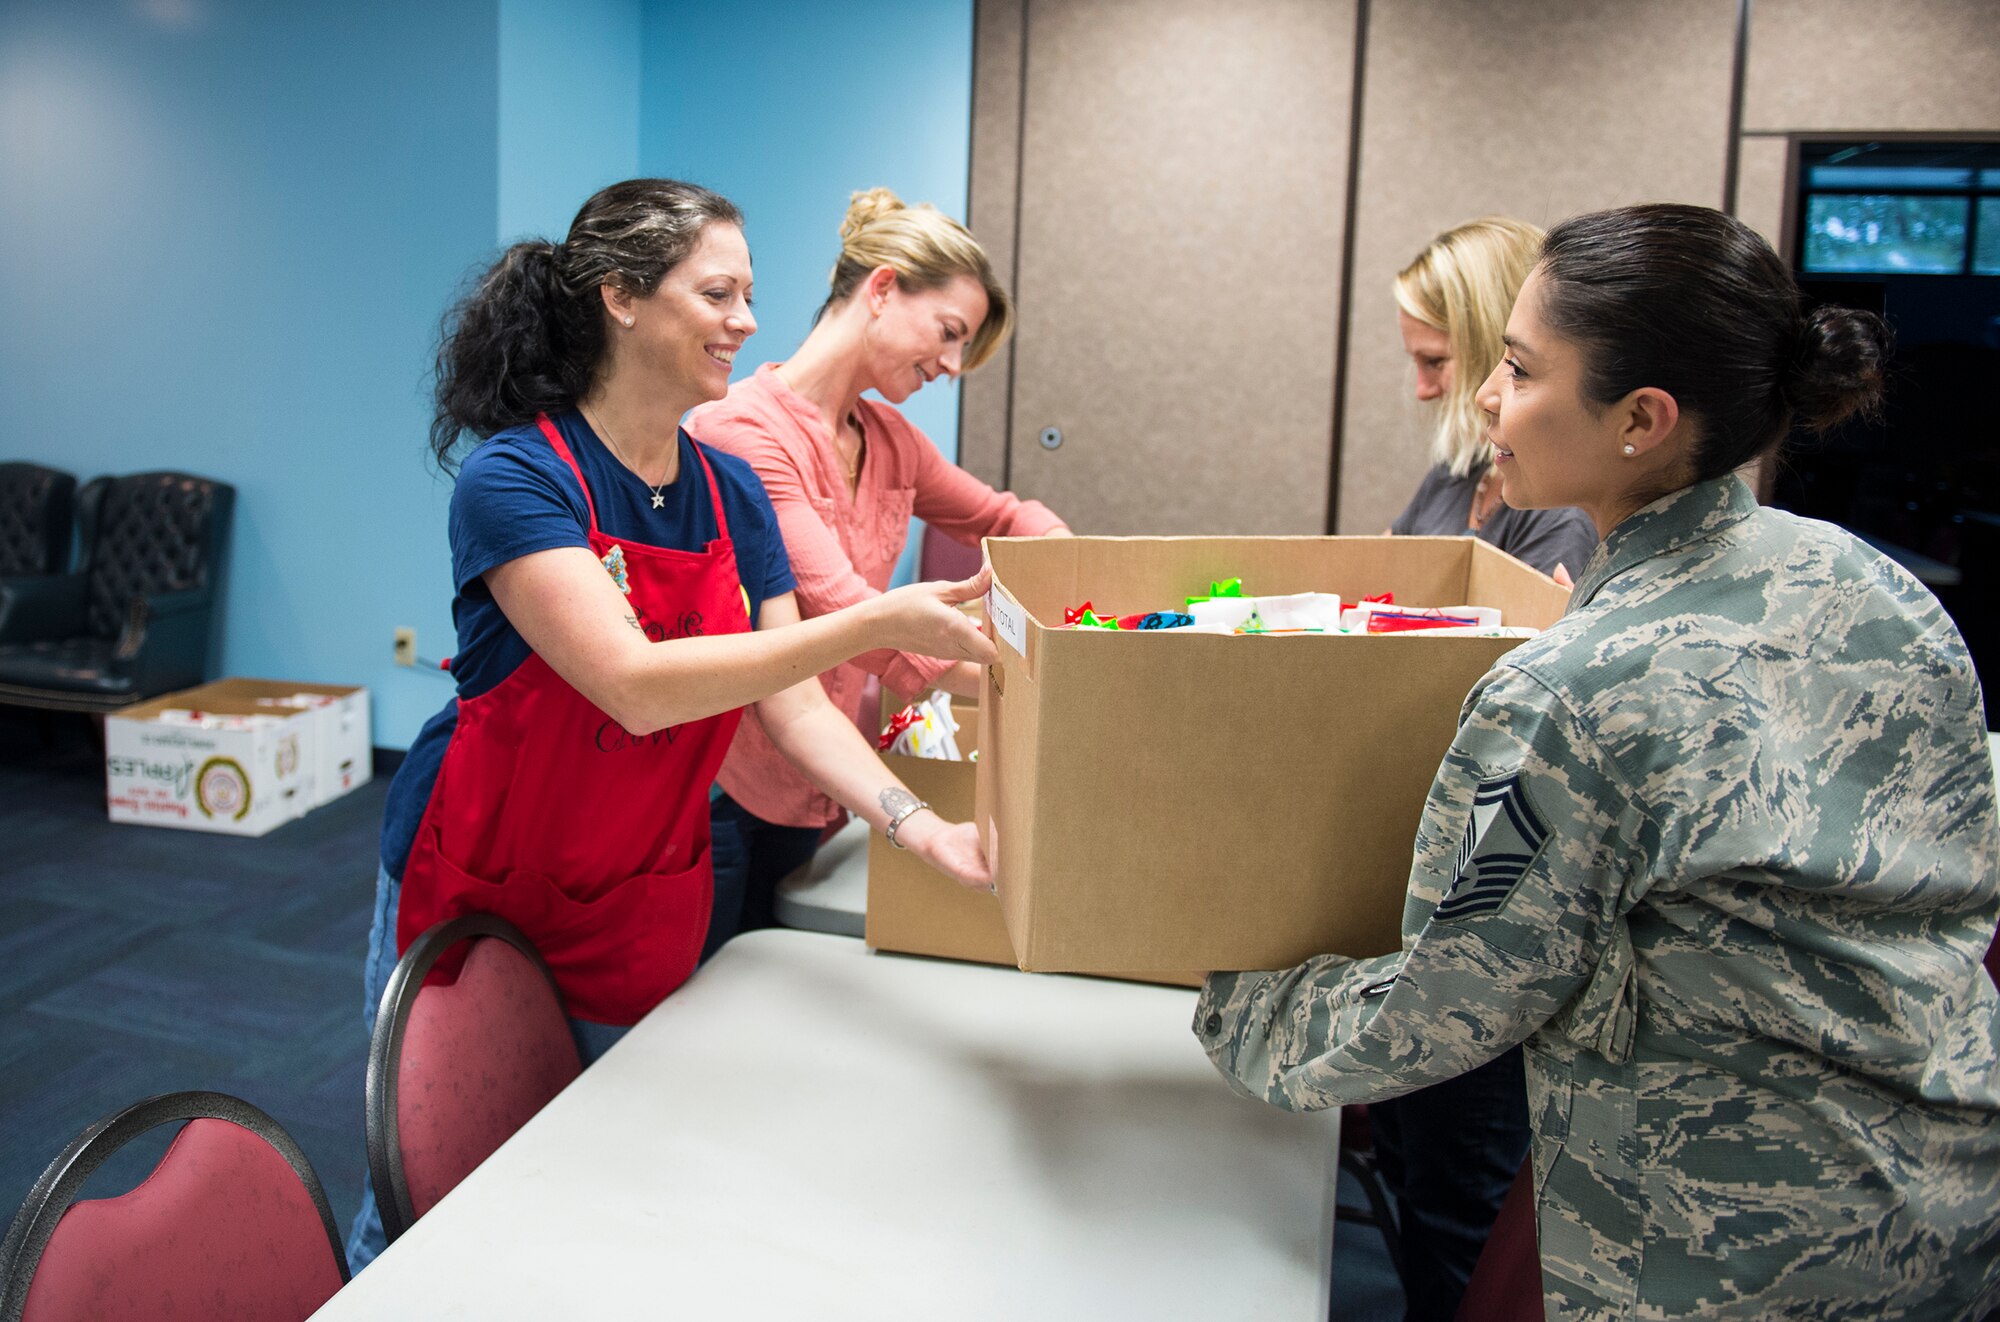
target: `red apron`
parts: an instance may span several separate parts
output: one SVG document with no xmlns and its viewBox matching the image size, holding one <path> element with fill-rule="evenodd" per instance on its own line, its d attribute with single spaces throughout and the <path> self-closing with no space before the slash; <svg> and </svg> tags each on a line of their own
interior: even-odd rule
<svg viewBox="0 0 2000 1322">
<path fill-rule="evenodd" d="M 399 953 L 433 924 L 470 912 L 492 913 L 518 926 L 533 942 L 552 970 L 570 1016 L 613 1025 L 633 1024 L 692 974 L 703 946 L 713 903 L 708 791 L 741 718 L 741 708 L 639 737 L 629 734 L 532 653 L 504 682 L 480 696 L 459 700 L 457 721 L 402 878 L 397 927 Z M 587 483 L 558 429 L 543 415 L 539 427 L 582 486 L 590 513 L 589 541 L 651 640 L 746 632 L 751 626 L 719 492 L 709 462 L 695 446 L 709 490 L 719 536 L 699 553 L 613 540 L 600 532 Z"/>
</svg>

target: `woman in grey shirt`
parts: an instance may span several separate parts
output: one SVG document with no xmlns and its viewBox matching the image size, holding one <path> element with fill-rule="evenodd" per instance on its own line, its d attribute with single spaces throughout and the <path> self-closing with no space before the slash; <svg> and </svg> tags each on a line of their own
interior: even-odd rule
<svg viewBox="0 0 2000 1322">
<path fill-rule="evenodd" d="M 1432 445 L 1433 466 L 1390 531 L 1402 535 L 1474 535 L 1542 571 L 1568 581 L 1561 569 L 1580 573 L 1599 539 L 1587 515 L 1575 508 L 1515 509 L 1503 502 L 1487 436 L 1488 418 L 1476 402 L 1479 385 L 1506 354 L 1502 338 L 1516 295 L 1540 253 L 1544 233 L 1535 226 L 1503 217 L 1489 217 L 1456 227 L 1435 239 L 1395 280 L 1400 332 L 1415 365 L 1417 399 L 1437 403 L 1438 421 Z M 1408 1322 L 1451 1321 L 1504 1196 L 1526 1154 L 1530 1136 L 1522 1053 L 1515 1048 L 1465 1074 L 1369 1107 L 1370 1126 L 1382 1176 L 1399 1203 Z"/>
<path fill-rule="evenodd" d="M 1504 354 L 1501 337 L 1516 294 L 1539 253 L 1544 233 L 1536 226 L 1503 217 L 1488 217 L 1463 224 L 1439 236 L 1397 277 L 1394 288 L 1401 336 L 1416 369 L 1416 398 L 1437 404 L 1438 420 L 1432 443 L 1432 467 L 1389 532 L 1400 535 L 1474 535 L 1543 572 L 1579 571 L 1598 540 L 1590 519 L 1577 509 L 1517 510 L 1502 501 L 1486 437 L 1486 420 L 1474 399 L 1480 383 Z"/>
</svg>

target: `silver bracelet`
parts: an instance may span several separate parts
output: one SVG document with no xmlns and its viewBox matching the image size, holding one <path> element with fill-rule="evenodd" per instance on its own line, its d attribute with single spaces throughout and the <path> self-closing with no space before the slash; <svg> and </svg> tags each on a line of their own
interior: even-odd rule
<svg viewBox="0 0 2000 1322">
<path fill-rule="evenodd" d="M 890 844 L 899 850 L 908 848 L 898 840 L 898 831 L 903 822 L 916 812 L 928 808 L 928 804 L 906 790 L 897 787 L 881 792 L 879 800 L 889 817 L 884 832 Z"/>
</svg>

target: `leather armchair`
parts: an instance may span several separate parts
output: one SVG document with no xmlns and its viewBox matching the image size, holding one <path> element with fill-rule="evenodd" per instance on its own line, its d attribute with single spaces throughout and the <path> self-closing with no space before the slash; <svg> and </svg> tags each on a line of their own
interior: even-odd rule
<svg viewBox="0 0 2000 1322">
<path fill-rule="evenodd" d="M 0 462 L 0 580 L 61 573 L 68 565 L 77 482 L 70 473 L 26 462 Z"/>
<path fill-rule="evenodd" d="M 77 480 L 66 472 L 25 462 L 0 462 L 0 637 L 7 634 L 20 580 L 34 580 L 61 573 L 68 565 Z M 32 589 L 32 583 L 21 583 L 21 590 Z"/>
<path fill-rule="evenodd" d="M 0 588 L 0 702 L 66 710 L 107 711 L 201 682 L 207 677 L 217 574 L 225 547 L 234 491 L 230 485 L 183 473 L 157 472 L 94 479 L 77 494 L 83 560 L 77 572 L 9 581 Z"/>
</svg>

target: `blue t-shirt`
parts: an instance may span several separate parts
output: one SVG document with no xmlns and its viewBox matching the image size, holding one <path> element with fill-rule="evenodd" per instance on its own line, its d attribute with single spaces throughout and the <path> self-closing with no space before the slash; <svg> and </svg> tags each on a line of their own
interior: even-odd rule
<svg viewBox="0 0 2000 1322">
<path fill-rule="evenodd" d="M 494 601 L 482 575 L 499 565 L 545 549 L 589 546 L 590 509 L 575 476 L 535 423 L 498 432 L 468 454 L 458 474 L 449 512 L 457 649 L 450 663 L 458 698 L 473 698 L 499 685 L 527 659 L 531 650 Z M 665 507 L 652 509 L 652 489 L 616 459 L 573 408 L 552 419 L 573 453 L 595 503 L 599 530 L 608 537 L 678 550 L 701 551 L 719 534 L 709 490 L 691 438 L 682 430 L 677 480 L 661 489 Z M 703 446 L 717 483 L 753 625 L 765 600 L 794 590 L 795 582 L 774 512 L 761 482 L 745 461 Z M 456 699 L 424 724 L 387 792 L 381 861 L 392 876 L 400 877 L 456 721 Z"/>
</svg>

